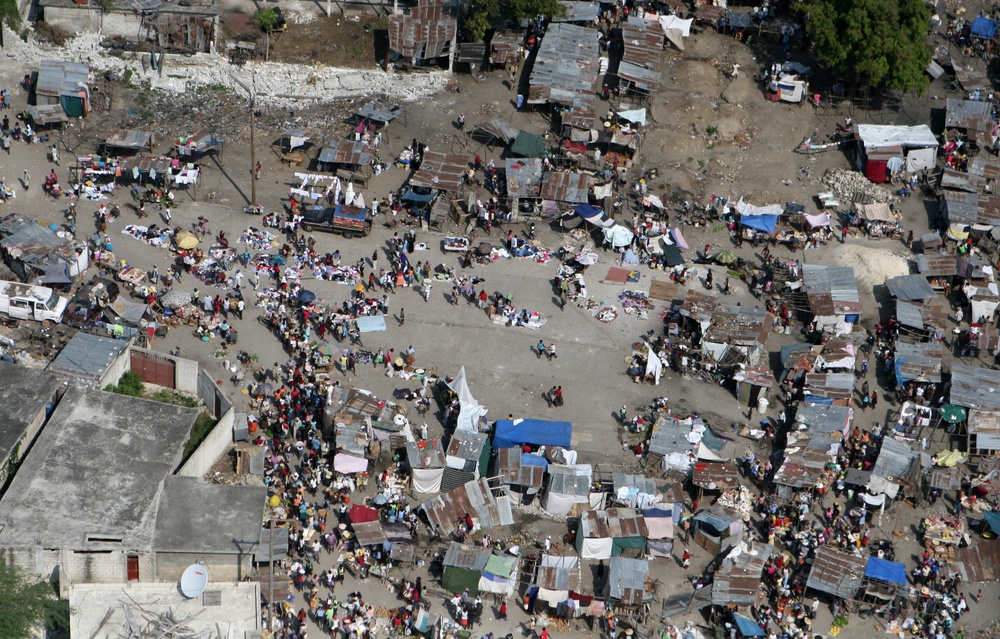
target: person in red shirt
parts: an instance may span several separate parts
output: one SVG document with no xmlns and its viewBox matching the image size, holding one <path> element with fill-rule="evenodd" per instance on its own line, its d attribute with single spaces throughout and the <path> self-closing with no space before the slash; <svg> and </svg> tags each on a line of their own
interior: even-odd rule
<svg viewBox="0 0 1000 639">
<path fill-rule="evenodd" d="M 506 602 L 501 602 L 498 612 L 498 620 L 507 620 L 507 609 Z"/>
</svg>

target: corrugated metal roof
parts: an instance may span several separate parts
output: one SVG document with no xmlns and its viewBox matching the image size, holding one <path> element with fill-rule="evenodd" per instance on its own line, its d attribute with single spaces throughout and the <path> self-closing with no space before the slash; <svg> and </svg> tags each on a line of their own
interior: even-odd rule
<svg viewBox="0 0 1000 639">
<path fill-rule="evenodd" d="M 148 131 L 125 129 L 117 129 L 112 131 L 105 141 L 105 146 L 128 149 L 136 149 L 149 148 L 151 144 L 153 134 Z"/>
<path fill-rule="evenodd" d="M 549 478 L 549 485 L 548 489 L 550 493 L 562 495 L 585 496 L 589 495 L 592 475 L 592 467 L 588 465 L 582 468 L 578 466 L 571 467 L 562 465 L 550 464 L 548 468 Z"/>
<path fill-rule="evenodd" d="M 985 73 L 975 70 L 970 67 L 965 67 L 955 62 L 953 57 L 951 63 L 961 87 L 967 92 L 972 92 L 977 89 L 984 90 L 989 90 L 992 85 Z"/>
<path fill-rule="evenodd" d="M 464 484 L 423 504 L 422 506 L 432 527 L 443 533 L 454 529 L 457 521 L 466 515 L 475 513 L 481 527 L 485 529 L 512 524 L 513 520 L 509 499 L 502 497 L 494 497 L 485 478 Z"/>
<path fill-rule="evenodd" d="M 612 480 L 615 490 L 619 489 L 623 487 L 636 488 L 641 492 L 652 495 L 659 493 L 655 482 L 651 479 L 643 475 L 623 473 L 624 472 L 612 472 Z"/>
<path fill-rule="evenodd" d="M 950 395 L 950 403 L 972 409 L 995 410 L 1000 410 L 1000 371 L 970 366 L 966 364 L 957 362 L 952 364 L 952 385 Z"/>
<path fill-rule="evenodd" d="M 810 433 L 818 433 L 831 434 L 836 432 L 845 433 L 849 425 L 851 408 L 843 406 L 812 404 L 800 404 L 796 412 L 795 421 L 806 425 Z"/>
<path fill-rule="evenodd" d="M 805 390 L 807 396 L 813 396 L 836 400 L 850 399 L 853 393 L 855 379 L 853 373 L 822 373 L 806 372 Z"/>
<path fill-rule="evenodd" d="M 968 416 L 967 426 L 969 434 L 981 434 L 1000 435 L 1000 411 L 970 410 Z"/>
<path fill-rule="evenodd" d="M 764 309 L 757 307 L 729 306 L 717 305 L 711 317 L 711 326 L 704 332 L 704 340 L 713 343 L 726 343 L 739 346 L 765 346 L 772 332 L 773 316 Z"/>
<path fill-rule="evenodd" d="M 388 539 L 384 532 L 380 521 L 369 521 L 371 522 L 355 523 L 351 524 L 356 540 L 363 546 L 367 546 L 385 543 Z"/>
<path fill-rule="evenodd" d="M 497 451 L 497 474 L 501 476 L 506 484 L 528 487 L 541 487 L 545 470 L 542 466 L 530 465 L 523 465 L 521 461 L 522 449 L 516 448 L 502 448 Z"/>
<path fill-rule="evenodd" d="M 335 438 L 337 450 L 346 452 L 360 456 L 364 456 L 368 445 L 368 438 L 366 433 L 367 427 L 363 422 L 346 423 L 341 421 L 335 424 Z"/>
<path fill-rule="evenodd" d="M 807 581 L 807 587 L 831 594 L 841 598 L 851 598 L 860 587 L 868 559 L 839 551 L 828 545 L 818 547 Z"/>
<path fill-rule="evenodd" d="M 542 555 L 533 585 L 537 587 L 552 590 L 572 590 L 577 593 L 581 591 L 583 581 L 579 556 L 562 556 Z"/>
<path fill-rule="evenodd" d="M 648 577 L 649 565 L 647 561 L 638 559 L 632 559 L 621 557 L 611 557 L 610 562 L 608 584 L 608 596 L 612 599 L 619 601 L 625 605 L 637 605 L 652 597 L 651 588 Z"/>
<path fill-rule="evenodd" d="M 531 198 L 538 198 L 540 193 L 542 174 L 542 160 L 538 158 L 507 158 L 505 166 L 508 197 Z"/>
<path fill-rule="evenodd" d="M 90 386 L 99 383 L 101 377 L 118 357 L 128 349 L 130 341 L 116 339 L 78 331 L 67 343 L 52 362 L 46 367 L 46 371 Z"/>
<path fill-rule="evenodd" d="M 955 565 L 967 583 L 993 581 L 1000 580 L 1000 542 L 979 540 L 975 545 L 964 548 L 959 548 L 956 552 L 956 558 Z"/>
<path fill-rule="evenodd" d="M 661 81 L 662 76 L 660 72 L 630 62 L 622 61 L 619 66 L 617 75 L 621 78 L 645 89 L 652 90 L 658 87 Z"/>
<path fill-rule="evenodd" d="M 407 452 L 407 461 L 412 468 L 419 469 L 438 469 L 446 467 L 446 460 L 444 451 L 442 447 L 440 439 L 436 438 L 431 440 L 419 442 L 407 442 L 406 446 Z"/>
<path fill-rule="evenodd" d="M 39 70 L 35 89 L 36 93 L 49 96 L 59 96 L 65 93 L 75 93 L 79 88 L 88 86 L 89 72 L 88 66 L 84 64 L 54 60 L 41 60 L 39 64 Z"/>
<path fill-rule="evenodd" d="M 664 456 L 674 453 L 686 454 L 695 447 L 687 440 L 687 429 L 680 425 L 680 420 L 677 416 L 664 414 L 659 416 L 651 431 L 651 435 L 648 447 L 648 452 Z"/>
<path fill-rule="evenodd" d="M 450 15 L 451 3 L 444 0 L 418 0 L 417 7 L 413 8 L 409 14 L 398 14 L 390 17 L 389 28 L 390 49 L 403 56 L 421 60 L 441 57 L 449 53 L 451 43 L 457 34 L 457 20 Z"/>
<path fill-rule="evenodd" d="M 754 544 L 751 549 L 741 544 L 740 547 L 743 551 L 733 559 L 725 558 L 714 576 L 711 596 L 713 604 L 718 605 L 734 604 L 738 606 L 754 604 L 762 586 L 762 573 L 766 562 L 773 552 L 773 546 L 766 544 Z"/>
<path fill-rule="evenodd" d="M 364 166 L 370 163 L 372 155 L 368 150 L 364 142 L 345 139 L 341 139 L 336 141 L 322 149 L 317 159 L 321 163 L 325 163 L 342 164 L 352 166 Z"/>
<path fill-rule="evenodd" d="M 461 190 L 465 172 L 469 163 L 469 157 L 465 155 L 426 151 L 419 169 L 410 178 L 410 185 L 420 186 L 454 192 Z"/>
<path fill-rule="evenodd" d="M 979 198 L 976 193 L 948 190 L 942 191 L 943 199 L 942 210 L 946 213 L 949 222 L 964 222 L 973 224 L 978 222 L 978 214 Z"/>
<path fill-rule="evenodd" d="M 957 128 L 972 129 L 980 131 L 990 131 L 992 123 L 991 111 L 993 103 L 986 101 L 978 101 L 952 98 L 948 98 L 946 104 L 946 120 L 945 124 L 947 128 Z"/>
<path fill-rule="evenodd" d="M 600 4 L 597 2 L 575 0 L 573 1 L 561 1 L 560 4 L 566 8 L 565 15 L 560 17 L 552 17 L 551 23 L 566 23 L 570 22 L 593 23 L 597 23 L 600 11 Z"/>
<path fill-rule="evenodd" d="M 913 344 L 897 340 L 895 346 L 895 356 L 903 377 L 909 380 L 913 380 L 922 377 L 933 383 L 941 383 L 943 350 L 936 340 L 925 343 Z"/>
<path fill-rule="evenodd" d="M 488 438 L 488 434 L 462 430 L 455 430 L 451 437 L 447 449 L 447 455 L 470 461 L 478 462 Z"/>
<path fill-rule="evenodd" d="M 658 68 L 661 62 L 664 39 L 664 31 L 658 22 L 650 21 L 634 16 L 622 25 L 622 35 L 624 47 L 623 62 L 634 64 L 649 70 L 654 70 Z M 655 85 L 659 83 L 660 72 L 656 71 L 656 80 Z"/>
<path fill-rule="evenodd" d="M 802 269 L 803 288 L 809 301 L 812 312 L 817 315 L 830 315 L 857 314 L 862 312 L 856 278 L 852 267 L 835 267 L 823 265 L 803 264 Z"/>
<path fill-rule="evenodd" d="M 544 173 L 540 192 L 542 199 L 574 203 L 588 203 L 590 191 L 594 181 L 594 177 L 588 174 L 565 171 Z"/>
<path fill-rule="evenodd" d="M 616 539 L 628 537 L 648 537 L 648 530 L 644 518 L 639 510 L 630 508 L 608 508 L 605 512 L 607 519 L 607 523 L 608 531 L 611 537 Z"/>
<path fill-rule="evenodd" d="M 582 539 L 605 539 L 611 536 L 608 529 L 606 511 L 601 511 L 590 510 L 584 512 L 580 517 L 579 534 Z"/>
<path fill-rule="evenodd" d="M 814 486 L 823 473 L 824 469 L 833 461 L 833 457 L 825 451 L 815 448 L 804 446 L 796 450 L 791 448 L 786 451 L 786 456 L 778 470 L 775 474 L 773 480 L 775 484 L 797 488 L 804 488 Z"/>
<path fill-rule="evenodd" d="M 907 443 L 898 441 L 893 438 L 884 438 L 878 457 L 872 471 L 873 476 L 897 480 L 902 477 L 913 462 L 917 457 L 917 453 L 911 449 Z"/>
<path fill-rule="evenodd" d="M 528 101 L 534 103 L 554 102 L 572 107 L 575 94 L 593 93 L 599 70 L 598 59 L 599 55 L 598 32 L 594 29 L 568 24 L 551 24 L 548 29 L 539 47 L 530 76 Z"/>
<path fill-rule="evenodd" d="M 886 280 L 885 284 L 889 290 L 890 294 L 898 300 L 909 301 L 922 301 L 930 299 L 936 296 L 937 294 L 927 281 L 925 276 L 918 274 L 912 274 L 897 276 Z"/>
<path fill-rule="evenodd" d="M 482 572 L 485 567 L 492 553 L 492 549 L 471 545 L 465 545 L 455 542 L 451 542 L 446 552 L 443 562 L 443 566 L 455 567 L 475 571 Z"/>
<path fill-rule="evenodd" d="M 696 486 L 711 490 L 723 490 L 740 485 L 739 471 L 734 462 L 729 460 L 721 462 L 699 461 L 695 463 L 691 481 Z"/>
<path fill-rule="evenodd" d="M 380 122 L 390 122 L 403 114 L 403 107 L 397 104 L 381 99 L 376 99 L 360 108 L 355 113 L 358 117 Z"/>
</svg>

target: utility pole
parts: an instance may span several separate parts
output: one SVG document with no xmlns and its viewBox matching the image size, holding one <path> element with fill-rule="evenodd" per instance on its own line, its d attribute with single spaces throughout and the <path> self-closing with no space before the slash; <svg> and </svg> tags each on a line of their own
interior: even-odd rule
<svg viewBox="0 0 1000 639">
<path fill-rule="evenodd" d="M 251 204 L 254 208 L 258 205 L 257 194 L 257 186 L 255 132 L 256 89 L 256 75 L 253 71 L 252 78 L 252 90 L 250 94 L 250 151 L 251 173 Z"/>
</svg>

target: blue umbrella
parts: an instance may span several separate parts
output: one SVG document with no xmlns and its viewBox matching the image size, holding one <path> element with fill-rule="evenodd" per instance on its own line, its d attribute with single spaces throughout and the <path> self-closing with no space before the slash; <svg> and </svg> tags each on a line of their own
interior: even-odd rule
<svg viewBox="0 0 1000 639">
<path fill-rule="evenodd" d="M 299 302 L 302 303 L 307 304 L 315 300 L 317 296 L 312 292 L 304 289 L 299 292 L 298 297 Z"/>
</svg>

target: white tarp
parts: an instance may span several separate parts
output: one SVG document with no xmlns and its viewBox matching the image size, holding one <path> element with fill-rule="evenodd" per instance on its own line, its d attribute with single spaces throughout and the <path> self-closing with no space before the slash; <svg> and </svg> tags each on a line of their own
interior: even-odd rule
<svg viewBox="0 0 1000 639">
<path fill-rule="evenodd" d="M 440 492 L 443 473 L 443 469 L 437 468 L 435 469 L 411 469 L 411 475 L 413 490 L 417 493 L 435 493 Z"/>
<path fill-rule="evenodd" d="M 542 568 L 553 568 L 562 569 L 571 572 L 579 569 L 579 558 L 574 556 L 564 556 L 542 555 L 540 566 Z M 539 587 L 537 595 L 537 599 L 544 601 L 554 607 L 560 603 L 569 599 L 569 590 L 552 590 Z"/>
<path fill-rule="evenodd" d="M 831 219 L 830 215 L 826 213 L 824 213 L 817 215 L 803 215 L 811 228 L 824 227 L 830 226 Z"/>
<path fill-rule="evenodd" d="M 925 148 L 913 149 L 907 152 L 906 157 L 906 164 L 907 170 L 914 173 L 925 168 L 932 169 L 935 167 L 937 146 Z"/>
<path fill-rule="evenodd" d="M 938 145 L 938 141 L 928 125 L 906 126 L 858 124 L 856 128 L 858 138 L 862 141 L 867 150 L 896 146 L 920 148 L 925 147 L 932 147 L 936 149 Z"/>
<path fill-rule="evenodd" d="M 464 365 L 449 387 L 458 397 L 460 404 L 460 411 L 456 428 L 462 430 L 478 432 L 478 427 L 482 417 L 487 413 L 487 409 L 478 403 L 472 395 L 467 383 L 466 373 Z"/>
<path fill-rule="evenodd" d="M 665 34 L 671 29 L 680 31 L 683 37 L 689 37 L 693 19 L 689 19 L 685 20 L 673 15 L 665 15 L 659 17 L 659 22 Z"/>
<path fill-rule="evenodd" d="M 995 312 L 1000 304 L 1000 301 L 993 299 L 971 299 L 971 315 L 969 319 L 973 321 L 977 321 L 981 318 L 986 318 L 986 323 L 990 323 Z"/>
<path fill-rule="evenodd" d="M 703 442 L 699 442 L 698 445 L 697 456 L 699 460 L 721 462 L 728 461 L 728 458 L 721 457 L 713 452 L 705 446 Z"/>
<path fill-rule="evenodd" d="M 646 376 L 652 375 L 654 379 L 654 384 L 658 385 L 659 383 L 663 368 L 663 364 L 659 357 L 653 351 L 650 345 L 647 343 L 647 361 L 645 373 Z"/>
<path fill-rule="evenodd" d="M 779 215 L 783 214 L 784 207 L 778 204 L 774 204 L 760 207 L 745 203 L 742 198 L 735 205 L 738 212 L 743 216 Z"/>
<path fill-rule="evenodd" d="M 605 241 L 613 247 L 611 248 L 617 248 L 627 246 L 634 240 L 634 233 L 623 225 L 616 225 L 605 229 L 603 231 Z"/>
<path fill-rule="evenodd" d="M 644 517 L 648 533 L 647 536 L 648 539 L 674 539 L 674 529 L 672 517 Z"/>
<path fill-rule="evenodd" d="M 606 538 L 600 538 L 582 539 L 580 551 L 580 557 L 583 559 L 607 560 L 611 558 L 613 547 L 613 540 L 610 536 Z"/>
<path fill-rule="evenodd" d="M 639 124 L 645 127 L 647 113 L 646 108 L 631 110 L 619 111 L 617 115 L 621 118 L 630 122 Z"/>
<path fill-rule="evenodd" d="M 334 460 L 334 470 L 340 473 L 349 474 L 367 471 L 368 465 L 368 460 L 363 458 L 344 453 L 336 453 Z"/>
</svg>

